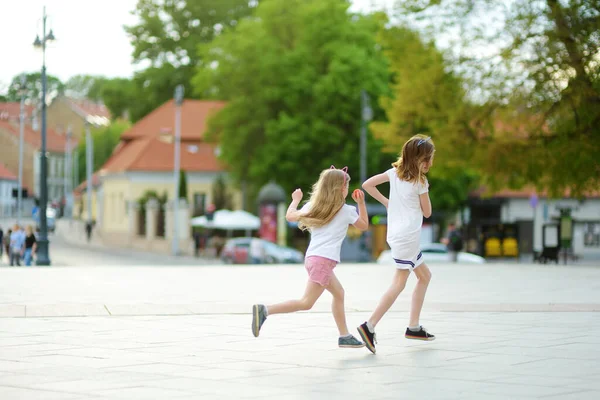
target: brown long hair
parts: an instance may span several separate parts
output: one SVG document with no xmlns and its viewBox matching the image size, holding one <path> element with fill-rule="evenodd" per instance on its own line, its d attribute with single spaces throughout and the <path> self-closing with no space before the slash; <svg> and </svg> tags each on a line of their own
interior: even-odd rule
<svg viewBox="0 0 600 400">
<path fill-rule="evenodd" d="M 396 169 L 399 179 L 414 183 L 425 183 L 425 175 L 421 169 L 421 165 L 431 160 L 435 152 L 435 147 L 430 137 L 421 134 L 417 134 L 409 139 L 404 145 L 397 161 L 391 165 Z"/>
<path fill-rule="evenodd" d="M 318 180 L 313 186 L 310 197 L 310 209 L 299 217 L 299 229 L 306 230 L 312 228 L 322 227 L 330 222 L 345 204 L 345 197 L 344 188 L 347 188 L 350 180 L 350 176 L 345 171 L 333 168 L 322 171 Z"/>
</svg>

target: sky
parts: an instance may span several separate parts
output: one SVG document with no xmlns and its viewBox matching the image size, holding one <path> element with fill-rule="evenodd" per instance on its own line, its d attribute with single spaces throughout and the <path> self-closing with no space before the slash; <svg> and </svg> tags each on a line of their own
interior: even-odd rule
<svg viewBox="0 0 600 400">
<path fill-rule="evenodd" d="M 42 32 L 42 18 L 44 5 L 48 16 L 48 27 L 52 29 L 57 40 L 49 46 L 46 52 L 47 73 L 56 76 L 64 82 L 76 74 L 130 77 L 136 69 L 131 60 L 132 47 L 122 26 L 134 24 L 137 20 L 131 13 L 138 0 L 104 0 L 100 2 L 87 0 L 21 0 L 19 1 L 3 1 L 0 10 L 0 37 L 4 38 L 0 60 L 0 93 L 5 92 L 13 77 L 23 72 L 40 71 L 42 60 L 41 52 L 32 46 L 36 36 Z M 353 10 L 367 10 L 373 7 L 390 6 L 394 0 L 353 0 Z"/>
</svg>

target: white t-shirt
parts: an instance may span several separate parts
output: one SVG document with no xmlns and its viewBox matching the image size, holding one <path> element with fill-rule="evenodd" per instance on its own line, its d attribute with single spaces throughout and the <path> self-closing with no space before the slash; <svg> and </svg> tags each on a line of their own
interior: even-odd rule
<svg viewBox="0 0 600 400">
<path fill-rule="evenodd" d="M 387 241 L 393 251 L 406 253 L 408 257 L 412 257 L 413 252 L 415 256 L 419 253 L 420 236 L 423 219 L 419 196 L 428 192 L 428 181 L 426 180 L 424 184 L 420 183 L 416 184 L 401 180 L 398 176 L 395 168 L 392 168 L 385 172 L 389 176 L 390 186 L 389 202 L 387 213 L 388 217 L 387 226 Z"/>
<path fill-rule="evenodd" d="M 354 224 L 358 220 L 359 216 L 355 207 L 344 204 L 344 205 L 331 221 L 327 224 L 321 227 L 310 229 L 311 239 L 305 257 L 314 256 L 318 256 L 330 259 L 335 261 L 340 262 L 340 256 L 342 243 L 347 233 L 349 225 Z M 302 207 L 301 212 L 307 212 L 311 206 L 309 202 Z"/>
</svg>

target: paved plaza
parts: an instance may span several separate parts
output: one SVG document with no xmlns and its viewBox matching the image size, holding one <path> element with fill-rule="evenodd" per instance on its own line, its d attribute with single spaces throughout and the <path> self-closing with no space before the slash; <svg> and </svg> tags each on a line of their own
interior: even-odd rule
<svg viewBox="0 0 600 400">
<path fill-rule="evenodd" d="M 112 264 L 115 257 L 91 250 L 61 248 L 52 254 L 66 266 L 19 268 L 0 267 L 0 400 L 88 399 L 390 399 L 599 399 L 600 389 L 600 267 L 493 264 L 474 266 L 442 264 L 432 266 L 433 278 L 421 322 L 438 338 L 433 342 L 408 341 L 404 338 L 414 277 L 393 308 L 377 327 L 377 355 L 372 355 L 365 349 L 337 349 L 337 333 L 329 308 L 330 296 L 326 293 L 311 312 L 269 317 L 258 339 L 251 336 L 251 303 L 280 301 L 302 294 L 306 276 L 302 266 L 140 265 L 131 257 L 119 256 L 123 265 Z M 336 271 L 346 290 L 347 318 L 352 331 L 367 318 L 388 285 L 392 268 L 373 264 L 341 264 Z M 98 261 L 74 265 L 87 255 L 88 260 L 107 260 L 105 267 Z"/>
</svg>

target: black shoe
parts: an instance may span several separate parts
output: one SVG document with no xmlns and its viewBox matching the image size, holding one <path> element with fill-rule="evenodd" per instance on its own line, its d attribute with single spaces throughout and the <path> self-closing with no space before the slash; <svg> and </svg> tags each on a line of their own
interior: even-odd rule
<svg viewBox="0 0 600 400">
<path fill-rule="evenodd" d="M 376 341 L 376 337 L 375 333 L 370 331 L 368 327 L 366 322 L 365 322 L 357 328 L 358 331 L 365 344 L 366 347 L 374 354 L 376 353 L 375 344 L 377 343 Z"/>
<path fill-rule="evenodd" d="M 421 325 L 419 331 L 413 331 L 408 328 L 407 329 L 405 335 L 406 339 L 414 339 L 418 340 L 431 341 L 435 340 L 435 336 L 432 334 L 428 333 L 426 329 L 422 326 Z"/>
</svg>

